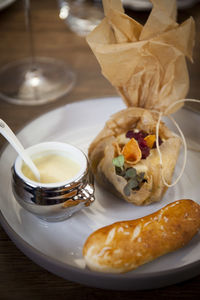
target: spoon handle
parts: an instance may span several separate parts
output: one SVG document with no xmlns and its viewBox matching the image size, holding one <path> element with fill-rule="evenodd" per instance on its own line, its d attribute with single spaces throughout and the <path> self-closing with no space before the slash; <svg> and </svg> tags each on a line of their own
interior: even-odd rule
<svg viewBox="0 0 200 300">
<path fill-rule="evenodd" d="M 40 181 L 40 174 L 37 168 L 33 162 L 27 154 L 24 148 L 17 138 L 13 132 L 5 122 L 1 119 L 0 120 L 0 132 L 14 148 L 17 152 L 22 158 L 23 160 L 28 166 L 32 171 L 38 180 Z"/>
</svg>

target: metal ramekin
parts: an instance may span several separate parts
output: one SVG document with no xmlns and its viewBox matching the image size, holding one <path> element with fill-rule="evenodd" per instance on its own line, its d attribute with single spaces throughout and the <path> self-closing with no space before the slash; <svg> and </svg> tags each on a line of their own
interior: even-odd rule
<svg viewBox="0 0 200 300">
<path fill-rule="evenodd" d="M 32 157 L 41 153 L 45 155 L 45 151 L 50 151 L 57 154 L 61 151 L 67 151 L 69 155 L 72 154 L 81 164 L 81 171 L 71 180 L 58 183 L 46 184 L 42 184 L 31 180 L 24 176 L 21 170 L 23 162 L 18 156 L 12 168 L 12 189 L 16 200 L 26 210 L 36 215 L 40 218 L 46 221 L 52 221 L 52 222 L 65 220 L 73 214 L 83 208 L 90 205 L 94 200 L 94 190 L 93 177 L 90 171 L 88 161 L 84 153 L 74 146 L 68 144 L 55 142 L 44 143 L 38 144 L 26 149 L 27 153 Z"/>
</svg>

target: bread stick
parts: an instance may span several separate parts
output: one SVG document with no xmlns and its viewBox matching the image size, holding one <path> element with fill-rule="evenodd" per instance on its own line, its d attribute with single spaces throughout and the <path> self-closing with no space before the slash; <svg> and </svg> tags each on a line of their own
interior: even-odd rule
<svg viewBox="0 0 200 300">
<path fill-rule="evenodd" d="M 184 199 L 172 203 L 152 214 L 135 220 L 117 222 L 111 225 L 99 229 L 91 234 L 86 241 L 83 248 L 83 255 L 87 266 L 91 269 L 96 271 L 116 273 L 123 273 L 132 270 L 165 254 L 176 250 L 187 244 L 198 231 L 200 228 L 200 205 L 193 201 L 188 199 Z"/>
</svg>

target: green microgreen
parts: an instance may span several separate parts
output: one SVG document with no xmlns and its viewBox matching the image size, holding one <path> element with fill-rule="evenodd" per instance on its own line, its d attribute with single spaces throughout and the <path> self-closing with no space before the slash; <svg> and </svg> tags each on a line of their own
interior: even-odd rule
<svg viewBox="0 0 200 300">
<path fill-rule="evenodd" d="M 128 172 L 129 178 L 129 179 L 125 187 L 124 188 L 124 193 L 126 196 L 130 196 L 131 192 L 131 190 L 137 190 L 142 182 L 144 181 L 144 177 L 145 173 L 141 172 L 142 173 L 137 174 L 136 170 L 133 168 L 127 170 Z M 128 171 L 131 170 L 132 169 L 136 171 Z"/>
<path fill-rule="evenodd" d="M 144 177 L 145 173 L 144 172 L 138 173 L 137 172 L 135 168 L 129 168 L 125 169 L 124 164 L 125 160 L 123 155 L 118 155 L 120 156 L 115 157 L 112 162 L 115 167 L 115 171 L 118 176 L 121 176 L 127 180 L 127 183 L 125 187 L 124 188 L 124 193 L 126 196 L 130 196 L 131 192 L 131 190 L 135 190 L 139 189 L 141 183 L 145 181 Z"/>
<path fill-rule="evenodd" d="M 125 176 L 126 172 L 125 168 L 115 167 L 115 171 L 118 176 L 126 177 Z"/>
<path fill-rule="evenodd" d="M 138 187 L 138 183 L 136 179 L 130 179 L 124 188 L 124 193 L 126 196 L 130 196 L 130 195 L 132 189 L 136 189 Z"/>
<path fill-rule="evenodd" d="M 134 168 L 128 168 L 127 170 L 126 168 L 125 176 L 123 176 L 127 179 L 134 178 L 136 178 L 137 174 L 136 169 Z"/>
<path fill-rule="evenodd" d="M 120 155 L 116 157 L 112 160 L 113 165 L 116 167 L 123 169 L 124 163 L 125 159 L 124 161 L 124 156 L 122 155 Z"/>
</svg>

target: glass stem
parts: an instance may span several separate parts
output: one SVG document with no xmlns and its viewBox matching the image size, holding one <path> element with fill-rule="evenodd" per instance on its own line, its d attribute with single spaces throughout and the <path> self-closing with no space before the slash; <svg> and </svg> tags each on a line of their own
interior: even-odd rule
<svg viewBox="0 0 200 300">
<path fill-rule="evenodd" d="M 33 36 L 32 24 L 31 15 L 30 0 L 24 0 L 25 14 L 25 23 L 28 36 L 29 48 L 31 60 L 31 64 L 30 68 L 33 72 L 36 68 L 35 61 L 35 52 Z"/>
</svg>

